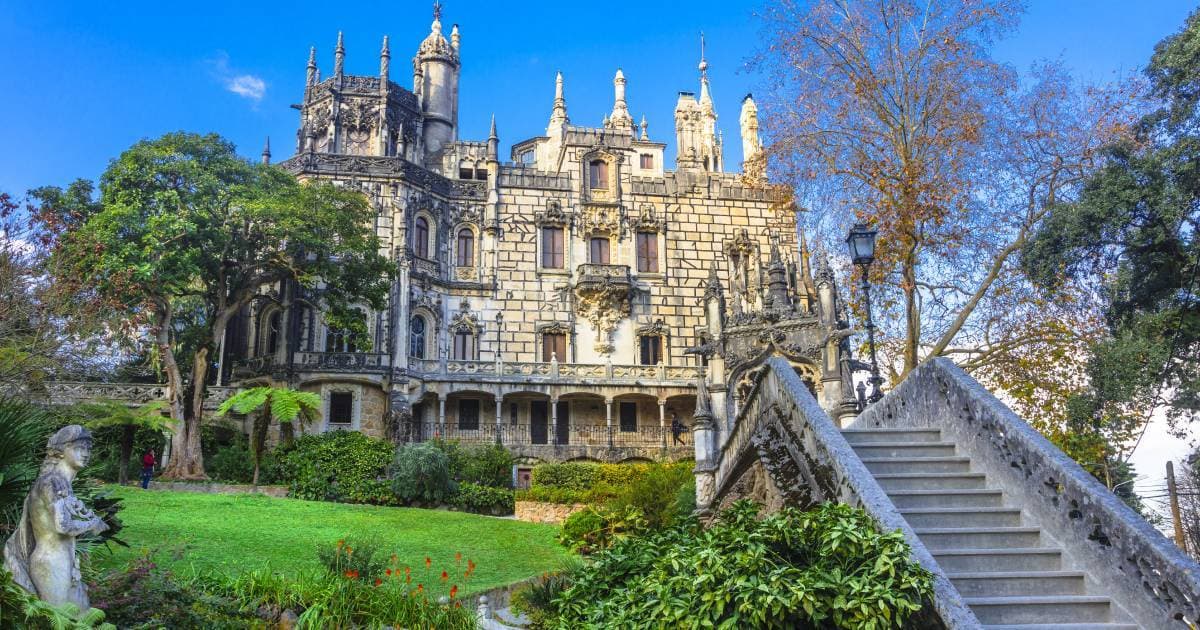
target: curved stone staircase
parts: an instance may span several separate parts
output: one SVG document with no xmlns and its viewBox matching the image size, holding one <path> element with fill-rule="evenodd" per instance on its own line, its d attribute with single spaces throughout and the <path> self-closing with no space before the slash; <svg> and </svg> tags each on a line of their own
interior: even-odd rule
<svg viewBox="0 0 1200 630">
<path fill-rule="evenodd" d="M 924 544 L 984 627 L 989 630 L 1136 630 L 1131 618 L 1067 559 L 1062 548 L 1004 491 L 990 483 L 986 474 L 973 470 L 970 458 L 959 454 L 955 443 L 945 441 L 939 429 L 877 428 L 842 431 L 844 437 Z"/>
</svg>

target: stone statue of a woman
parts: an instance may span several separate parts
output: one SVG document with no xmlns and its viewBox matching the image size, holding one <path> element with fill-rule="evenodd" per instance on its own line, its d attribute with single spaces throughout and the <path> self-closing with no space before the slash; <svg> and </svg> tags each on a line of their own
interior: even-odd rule
<svg viewBox="0 0 1200 630">
<path fill-rule="evenodd" d="M 69 425 L 56 432 L 48 441 L 47 454 L 38 476 L 24 502 L 23 509 L 17 528 L 4 547 L 4 566 L 13 576 L 14 581 L 50 604 L 74 603 L 82 610 L 90 608 L 86 588 L 82 581 L 76 556 L 76 537 L 89 532 L 101 533 L 108 526 L 73 494 L 72 483 L 78 471 L 87 466 L 93 442 L 90 433 L 81 425 Z"/>
</svg>

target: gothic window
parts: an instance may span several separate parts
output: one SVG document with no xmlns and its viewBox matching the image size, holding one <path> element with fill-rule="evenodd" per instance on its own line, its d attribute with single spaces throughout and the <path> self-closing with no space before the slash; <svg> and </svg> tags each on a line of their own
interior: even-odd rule
<svg viewBox="0 0 1200 630">
<path fill-rule="evenodd" d="M 332 425 L 348 425 L 352 424 L 353 416 L 353 392 L 331 392 L 329 396 L 329 404 L 328 423 Z"/>
<path fill-rule="evenodd" d="M 474 171 L 475 179 L 485 181 L 487 180 L 487 170 L 482 168 L 476 168 Z"/>
<path fill-rule="evenodd" d="M 459 430 L 479 430 L 480 402 L 478 399 L 460 399 L 458 402 L 458 426 Z"/>
<path fill-rule="evenodd" d="M 564 254 L 563 231 L 562 227 L 542 227 L 542 267 L 559 269 L 564 267 Z"/>
<path fill-rule="evenodd" d="M 467 166 L 460 167 L 459 178 L 462 179 L 473 179 L 473 169 Z"/>
<path fill-rule="evenodd" d="M 413 241 L 413 248 L 416 256 L 423 258 L 429 258 L 429 225 L 428 220 L 424 217 L 417 217 L 415 221 Z"/>
<path fill-rule="evenodd" d="M 658 246 L 657 233 L 651 232 L 640 232 L 636 235 L 637 269 L 640 272 L 658 272 Z"/>
<path fill-rule="evenodd" d="M 594 189 L 608 189 L 608 166 L 607 162 L 601 159 L 590 161 L 589 168 L 589 175 L 590 187 Z"/>
<path fill-rule="evenodd" d="M 474 234 L 472 230 L 468 228 L 463 228 L 458 232 L 457 239 L 457 266 L 462 267 L 474 267 Z"/>
<path fill-rule="evenodd" d="M 530 166 L 535 163 L 535 151 L 531 150 L 528 150 L 521 153 L 518 157 L 518 161 L 523 165 Z"/>
<path fill-rule="evenodd" d="M 279 310 L 274 310 L 267 318 L 263 333 L 264 338 L 263 349 L 264 356 L 270 356 L 275 354 L 278 348 L 281 329 L 281 316 L 282 312 Z"/>
<path fill-rule="evenodd" d="M 453 359 L 460 361 L 468 361 L 475 360 L 475 336 L 472 332 L 461 330 L 454 333 L 453 346 Z"/>
<path fill-rule="evenodd" d="M 351 330 L 346 330 L 333 326 L 328 326 L 326 337 L 326 352 L 344 352 L 351 353 L 358 352 L 360 348 L 366 345 L 362 343 L 361 334 Z M 355 309 L 354 314 L 365 330 L 366 316 L 361 310 Z"/>
<path fill-rule="evenodd" d="M 654 165 L 653 154 L 644 153 L 640 155 L 640 167 L 643 169 L 653 169 Z"/>
<path fill-rule="evenodd" d="M 566 334 L 562 333 L 543 333 L 542 338 L 542 362 L 550 362 L 554 358 L 561 362 L 566 361 Z"/>
<path fill-rule="evenodd" d="M 657 335 L 643 335 L 639 337 L 640 349 L 639 357 L 641 365 L 656 365 L 660 363 L 662 359 L 662 337 Z"/>
<path fill-rule="evenodd" d="M 426 354 L 426 321 L 424 317 L 418 315 L 413 317 L 410 322 L 409 340 L 410 344 L 409 353 L 412 358 L 420 359 L 424 359 Z"/>
<path fill-rule="evenodd" d="M 593 264 L 609 264 L 610 260 L 610 244 L 609 239 L 601 237 L 592 237 L 589 243 L 589 262 Z"/>
</svg>

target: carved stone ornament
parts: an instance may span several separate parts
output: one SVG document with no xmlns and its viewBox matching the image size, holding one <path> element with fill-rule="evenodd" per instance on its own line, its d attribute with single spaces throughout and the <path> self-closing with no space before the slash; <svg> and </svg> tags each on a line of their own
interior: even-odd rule
<svg viewBox="0 0 1200 630">
<path fill-rule="evenodd" d="M 586 264 L 581 266 L 580 278 L 575 288 L 576 309 L 579 315 L 591 323 L 596 331 L 595 350 L 602 354 L 609 354 L 614 350 L 611 340 L 611 335 L 619 321 L 629 316 L 631 309 L 631 284 L 628 273 L 628 267 L 623 265 L 600 265 Z"/>
<path fill-rule="evenodd" d="M 552 322 L 540 325 L 536 328 L 539 334 L 558 334 L 569 335 L 572 331 L 572 327 L 562 322 Z"/>
<path fill-rule="evenodd" d="M 463 332 L 468 332 L 472 334 L 479 334 L 482 329 L 481 325 L 477 316 L 470 311 L 470 303 L 464 298 L 460 303 L 459 310 L 451 318 L 448 328 L 452 333 Z"/>
<path fill-rule="evenodd" d="M 76 538 L 89 532 L 100 533 L 109 527 L 73 494 L 72 483 L 78 471 L 87 465 L 91 455 L 92 435 L 81 425 L 68 425 L 55 433 L 48 441 L 47 454 L 37 477 L 24 501 L 21 516 L 16 529 L 4 547 L 4 566 L 11 574 L 14 582 L 53 606 L 71 602 L 83 610 L 90 608 L 86 587 L 81 577 L 76 551 Z"/>
<path fill-rule="evenodd" d="M 649 204 L 643 204 L 640 208 L 636 219 L 633 223 L 634 230 L 638 232 L 654 232 L 658 233 L 665 232 L 666 226 L 666 222 L 665 217 L 659 217 L 656 212 L 653 206 Z"/>
<path fill-rule="evenodd" d="M 570 222 L 570 214 L 564 211 L 560 202 L 556 200 L 552 200 L 547 203 L 546 209 L 535 213 L 535 223 L 540 227 L 566 227 Z"/>
<path fill-rule="evenodd" d="M 653 322 L 645 325 L 639 326 L 635 332 L 640 336 L 665 336 L 669 334 L 669 329 L 665 322 L 661 317 Z"/>
<path fill-rule="evenodd" d="M 622 219 L 620 206 L 606 205 L 596 205 L 586 204 L 580 217 L 580 227 L 584 238 L 603 237 L 614 239 L 620 239 L 622 235 L 621 225 Z"/>
</svg>

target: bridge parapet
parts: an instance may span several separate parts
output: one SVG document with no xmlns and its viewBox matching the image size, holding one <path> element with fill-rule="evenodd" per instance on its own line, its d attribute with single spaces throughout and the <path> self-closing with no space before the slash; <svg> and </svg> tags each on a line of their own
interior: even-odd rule
<svg viewBox="0 0 1200 630">
<path fill-rule="evenodd" d="M 1081 568 L 1136 620 L 1139 626 L 1148 628 L 1193 627 L 1200 625 L 1200 566 L 1075 462 L 1026 423 L 987 390 L 949 360 L 938 358 L 918 368 L 893 390 L 862 413 L 852 428 L 937 428 L 969 456 L 973 465 L 1000 483 L 1024 511 L 1034 515 L 1075 564 Z"/>
<path fill-rule="evenodd" d="M 844 438 L 837 425 L 823 410 L 787 360 L 776 357 L 769 360 L 750 391 L 731 431 L 723 442 L 717 462 L 713 496 L 698 496 L 698 505 L 714 507 L 745 495 L 751 486 L 769 485 L 778 502 L 803 508 L 824 501 L 837 501 L 861 508 L 873 517 L 881 532 L 900 530 L 911 547 L 913 559 L 931 572 L 934 578 L 934 599 L 930 618 L 920 620 L 919 627 L 979 628 L 981 624 L 924 545 Z M 764 473 L 765 479 L 752 479 L 757 467 Z"/>
<path fill-rule="evenodd" d="M 154 401 L 165 401 L 167 397 L 167 384 L 52 381 L 45 384 L 45 394 L 32 396 L 56 405 L 65 405 L 102 400 L 112 400 L 124 402 L 132 407 Z M 204 407 L 207 410 L 214 410 L 226 399 L 236 393 L 236 388 L 211 386 L 207 389 Z"/>
</svg>

